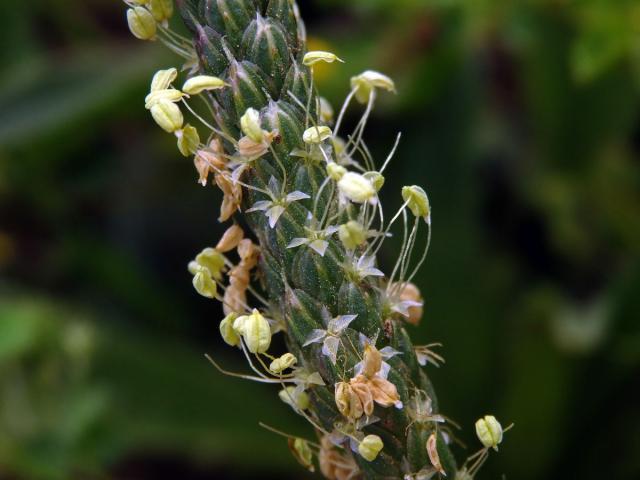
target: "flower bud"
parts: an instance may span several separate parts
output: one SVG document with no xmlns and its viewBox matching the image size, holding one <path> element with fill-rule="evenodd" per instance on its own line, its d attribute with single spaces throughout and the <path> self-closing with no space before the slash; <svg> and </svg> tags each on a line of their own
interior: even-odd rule
<svg viewBox="0 0 640 480">
<path fill-rule="evenodd" d="M 228 252 L 236 248 L 242 239 L 243 239 L 244 233 L 242 229 L 239 225 L 235 224 L 226 230 L 222 237 L 216 246 L 215 249 L 219 252 L 223 253 Z"/>
<path fill-rule="evenodd" d="M 171 84 L 177 77 L 177 69 L 173 68 L 163 70 L 159 70 L 154 76 L 151 83 L 150 91 L 153 92 L 168 89 Z"/>
<path fill-rule="evenodd" d="M 257 143 L 262 143 L 264 136 L 260 121 L 260 115 L 258 111 L 250 107 L 241 118 L 240 120 L 242 132 L 254 142 Z"/>
<path fill-rule="evenodd" d="M 287 353 L 272 361 L 269 367 L 269 369 L 272 373 L 279 374 L 285 370 L 292 367 L 297 363 L 297 359 L 292 353 Z"/>
<path fill-rule="evenodd" d="M 347 250 L 354 250 L 366 241 L 366 233 L 363 226 L 358 221 L 351 220 L 345 224 L 341 225 L 338 232 L 339 238 Z"/>
<path fill-rule="evenodd" d="M 148 0 L 148 7 L 154 18 L 158 22 L 163 22 L 171 18 L 173 14 L 173 0 Z"/>
<path fill-rule="evenodd" d="M 132 34 L 137 38 L 143 40 L 151 40 L 155 39 L 157 28 L 156 21 L 151 13 L 145 7 L 135 7 L 127 10 L 127 19 L 129 28 Z"/>
<path fill-rule="evenodd" d="M 395 85 L 392 79 L 387 76 L 375 71 L 368 70 L 357 76 L 351 78 L 351 86 L 356 92 L 356 99 L 362 103 L 367 103 L 369 100 L 371 92 L 376 88 L 380 88 L 391 92 L 395 92 Z"/>
<path fill-rule="evenodd" d="M 415 186 L 405 186 L 402 190 L 402 196 L 408 207 L 416 217 L 423 217 L 427 223 L 429 223 L 430 213 L 430 207 L 427 195 L 421 187 L 413 185 Z"/>
<path fill-rule="evenodd" d="M 376 435 L 367 435 L 360 443 L 358 446 L 358 451 L 362 457 L 368 461 L 372 461 L 376 459 L 380 451 L 383 449 L 384 445 L 380 437 Z"/>
<path fill-rule="evenodd" d="M 318 144 L 331 137 L 332 133 L 331 129 L 327 126 L 314 126 L 306 130 L 303 135 L 303 141 L 308 144 Z"/>
<path fill-rule="evenodd" d="M 330 162 L 326 168 L 328 176 L 333 180 L 337 182 L 343 177 L 346 172 L 347 174 L 347 169 L 344 167 L 334 162 Z"/>
<path fill-rule="evenodd" d="M 235 320 L 233 325 L 234 329 L 242 335 L 249 351 L 252 353 L 266 353 L 271 343 L 271 329 L 268 322 L 257 309 L 254 309 L 251 315 L 239 317 Z"/>
<path fill-rule="evenodd" d="M 378 193 L 385 183 L 385 177 L 380 173 L 376 171 L 370 171 L 363 174 L 364 178 L 370 181 L 373 186 Z"/>
<path fill-rule="evenodd" d="M 220 89 L 226 86 L 225 82 L 221 79 L 217 77 L 205 75 L 200 75 L 188 79 L 184 84 L 182 88 L 183 92 L 190 95 L 196 95 L 206 90 L 207 91 Z"/>
<path fill-rule="evenodd" d="M 356 203 L 363 203 L 375 198 L 376 192 L 371 182 L 361 175 L 353 172 L 347 172 L 338 183 L 338 187 L 341 193 L 348 199 Z"/>
<path fill-rule="evenodd" d="M 482 444 L 487 448 L 492 448 L 497 451 L 498 449 L 498 445 L 502 442 L 503 434 L 503 430 L 501 425 L 494 416 L 488 415 L 476 421 L 475 426 L 477 435 Z"/>
<path fill-rule="evenodd" d="M 169 133 L 173 133 L 178 130 L 181 129 L 184 121 L 182 113 L 177 105 L 167 100 L 162 100 L 151 107 L 151 113 L 153 118 L 162 129 Z"/>
<path fill-rule="evenodd" d="M 439 455 L 437 448 L 437 437 L 436 433 L 432 433 L 429 437 L 426 444 L 427 453 L 431 463 L 437 472 L 444 474 L 444 469 L 441 463 Z"/>
<path fill-rule="evenodd" d="M 224 268 L 225 264 L 224 258 L 220 252 L 212 248 L 205 248 L 202 252 L 197 255 L 195 261 L 198 265 L 207 269 L 212 277 L 219 280 L 222 276 L 222 272 Z"/>
<path fill-rule="evenodd" d="M 196 153 L 200 144 L 200 140 L 197 129 L 191 125 L 187 124 L 183 129 L 175 132 L 178 139 L 177 143 L 179 151 L 183 156 L 188 157 Z"/>
<path fill-rule="evenodd" d="M 295 409 L 305 410 L 308 409 L 310 404 L 308 395 L 303 391 L 297 391 L 296 387 L 290 386 L 282 390 L 278 394 L 279 398 L 285 403 L 291 406 Z"/>
<path fill-rule="evenodd" d="M 233 346 L 240 347 L 240 338 L 237 332 L 234 330 L 233 325 L 238 316 L 236 313 L 229 313 L 221 322 L 219 326 L 220 332 L 223 339 L 228 345 Z"/>
<path fill-rule="evenodd" d="M 344 63 L 344 61 L 331 52 L 321 51 L 313 51 L 306 53 L 303 59 L 303 64 L 307 66 L 311 66 L 317 63 L 321 62 L 332 63 L 336 61 Z"/>
<path fill-rule="evenodd" d="M 217 291 L 217 285 L 215 281 L 212 277 L 208 269 L 199 265 L 195 269 L 195 273 L 192 282 L 195 289 L 199 294 L 207 298 L 215 298 Z"/>
<path fill-rule="evenodd" d="M 183 93 L 178 90 L 170 88 L 159 90 L 153 90 L 146 96 L 145 101 L 145 108 L 150 110 L 153 106 L 162 101 L 168 101 L 173 103 L 178 102 L 184 97 Z"/>
</svg>

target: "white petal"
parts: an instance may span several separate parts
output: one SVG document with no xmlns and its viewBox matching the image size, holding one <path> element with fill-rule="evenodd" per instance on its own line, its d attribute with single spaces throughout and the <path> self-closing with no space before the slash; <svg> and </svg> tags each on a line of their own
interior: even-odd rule
<svg viewBox="0 0 640 480">
<path fill-rule="evenodd" d="M 339 338 L 331 336 L 326 337 L 323 343 L 322 352 L 324 355 L 329 357 L 331 361 L 334 366 L 336 364 L 338 348 L 339 348 L 340 342 Z"/>
<path fill-rule="evenodd" d="M 268 188 L 274 195 L 278 196 L 280 193 L 280 185 L 276 178 L 272 176 L 269 181 L 268 184 Z"/>
<path fill-rule="evenodd" d="M 286 248 L 294 248 L 299 246 L 304 245 L 309 243 L 309 239 L 305 238 L 294 238 L 287 246 Z"/>
<path fill-rule="evenodd" d="M 348 327 L 351 322 L 357 318 L 357 315 L 343 315 L 338 317 L 337 317 L 331 321 L 331 326 L 330 330 L 334 333 L 339 333 Z"/>
<path fill-rule="evenodd" d="M 332 235 L 338 231 L 340 227 L 336 226 L 328 226 L 324 231 L 324 235 L 328 237 Z"/>
<path fill-rule="evenodd" d="M 383 272 L 376 268 L 367 268 L 360 271 L 362 277 L 371 276 L 384 277 L 385 275 Z"/>
<path fill-rule="evenodd" d="M 328 241 L 322 240 L 316 240 L 310 243 L 309 242 L 309 247 L 315 251 L 321 256 L 325 256 L 324 255 L 329 245 Z"/>
<path fill-rule="evenodd" d="M 286 197 L 286 201 L 289 202 L 297 201 L 311 198 L 310 196 L 302 192 L 298 191 L 293 191 L 295 192 L 289 193 Z"/>
<path fill-rule="evenodd" d="M 403 353 L 389 346 L 383 348 L 379 351 L 384 359 L 389 359 L 397 355 L 401 355 Z"/>
<path fill-rule="evenodd" d="M 245 212 L 249 213 L 257 211 L 265 211 L 270 208 L 273 204 L 273 202 L 271 201 L 256 201 L 258 202 L 254 203 L 252 207 Z"/>
<path fill-rule="evenodd" d="M 416 353 L 418 363 L 422 366 L 426 366 L 428 359 L 427 355 L 426 355 L 422 353 Z"/>
<path fill-rule="evenodd" d="M 381 367 L 377 375 L 378 376 L 386 380 L 391 367 L 388 363 L 384 362 L 382 362 Z"/>
<path fill-rule="evenodd" d="M 364 362 L 363 361 L 359 361 L 354 367 L 354 377 L 355 377 L 361 374 L 364 366 Z"/>
<path fill-rule="evenodd" d="M 247 163 L 243 163 L 232 171 L 231 177 L 232 183 L 237 184 L 238 181 L 243 172 L 247 169 L 249 165 Z"/>
<path fill-rule="evenodd" d="M 266 214 L 269 220 L 269 224 L 271 228 L 274 228 L 277 223 L 277 222 L 281 215 L 285 212 L 285 208 L 282 206 L 276 205 L 269 209 Z"/>
<path fill-rule="evenodd" d="M 318 372 L 313 373 L 307 377 L 306 382 L 308 384 L 321 385 L 325 385 L 324 381 Z"/>
<path fill-rule="evenodd" d="M 327 334 L 326 330 L 314 329 L 309 335 L 303 345 L 303 347 L 310 345 L 310 344 L 317 343 L 323 340 Z"/>
</svg>

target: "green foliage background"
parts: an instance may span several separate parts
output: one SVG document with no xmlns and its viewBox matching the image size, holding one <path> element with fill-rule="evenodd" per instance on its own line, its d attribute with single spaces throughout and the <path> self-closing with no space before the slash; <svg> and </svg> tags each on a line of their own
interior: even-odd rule
<svg viewBox="0 0 640 480">
<path fill-rule="evenodd" d="M 400 204 L 399 187 L 417 182 L 428 190 L 434 210 L 433 251 L 418 281 L 426 299 L 425 319 L 413 333 L 418 342 L 442 341 L 447 364 L 433 375 L 445 413 L 464 426 L 459 438 L 474 452 L 473 419 L 490 412 L 516 425 L 479 477 L 520 479 L 561 478 L 631 479 L 640 477 L 640 301 L 640 2 L 587 0 L 359 0 L 347 1 L 300 1 L 314 45 L 336 52 L 348 63 L 318 72 L 322 91 L 337 106 L 347 92 L 349 76 L 371 67 L 395 77 L 400 95 L 384 97 L 369 128 L 370 147 L 382 158 L 400 130 L 404 138 L 383 192 L 388 211 Z M 290 432 L 305 432 L 305 427 L 277 400 L 273 389 L 219 376 L 201 356 L 208 351 L 231 368 L 241 368 L 240 358 L 221 344 L 217 334 L 218 308 L 192 292 L 186 264 L 196 251 L 214 242 L 222 230 L 215 220 L 220 197 L 214 189 L 198 189 L 192 165 L 175 151 L 174 142 L 155 127 L 142 105 L 152 71 L 178 62 L 159 46 L 133 41 L 126 30 L 123 5 L 110 0 L 37 0 L 0 4 L 0 162 L 0 478 L 33 479 L 102 478 L 303 478 L 280 439 L 256 426 L 260 420 Z M 398 247 L 390 240 L 382 261 L 391 266 Z"/>
</svg>

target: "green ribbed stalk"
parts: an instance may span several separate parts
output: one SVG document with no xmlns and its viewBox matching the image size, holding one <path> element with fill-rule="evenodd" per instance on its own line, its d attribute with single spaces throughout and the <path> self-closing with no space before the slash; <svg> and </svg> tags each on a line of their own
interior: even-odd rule
<svg viewBox="0 0 640 480">
<path fill-rule="evenodd" d="M 221 129 L 236 138 L 240 136 L 239 119 L 250 106 L 260 111 L 264 130 L 278 130 L 281 139 L 273 145 L 275 152 L 287 170 L 286 192 L 297 190 L 310 194 L 311 200 L 290 203 L 274 229 L 270 228 L 262 211 L 244 215 L 259 241 L 262 253 L 260 267 L 263 286 L 272 305 L 272 312 L 279 312 L 288 326 L 287 345 L 302 363 L 321 374 L 327 386 L 309 390 L 313 411 L 325 429 L 332 431 L 334 423 L 344 421 L 335 404 L 334 384 L 340 381 L 339 372 L 348 372 L 359 360 L 355 350 L 343 348 L 336 367 L 323 355 L 318 345 L 302 346 L 312 329 L 323 329 L 321 310 L 325 306 L 332 315 L 357 314 L 357 318 L 346 331 L 346 337 L 355 345 L 359 345 L 359 332 L 371 338 L 380 331 L 378 347 L 391 346 L 403 353 L 388 360 L 392 367 L 389 377 L 406 405 L 417 388 L 431 396 L 435 413 L 438 409 L 432 387 L 425 373 L 418 364 L 412 343 L 400 319 L 388 315 L 381 292 L 382 281 L 371 277 L 357 282 L 345 272 L 344 264 L 347 253 L 341 243 L 332 237 L 327 253 L 322 257 L 309 248 L 286 249 L 294 237 L 304 237 L 307 212 L 313 210 L 313 202 L 326 175 L 324 165 L 314 160 L 290 156 L 292 150 L 304 147 L 302 136 L 306 126 L 306 110 L 291 99 L 290 91 L 301 103 L 312 105 L 311 115 L 315 115 L 315 101 L 309 101 L 310 71 L 301 61 L 305 51 L 304 27 L 291 0 L 180 0 L 178 4 L 184 21 L 192 33 L 202 72 L 222 78 L 232 87 L 211 93 L 216 119 Z M 412 422 L 406 409 L 376 407 L 375 414 L 382 420 L 364 429 L 365 433 L 380 435 L 385 447 L 375 461 L 369 462 L 354 454 L 365 479 L 402 478 L 407 474 L 430 466 L 425 444 L 435 425 L 431 422 Z M 265 189 L 272 175 L 280 182 L 284 181 L 282 170 L 272 155 L 264 155 L 241 178 L 246 183 Z M 450 478 L 455 477 L 455 462 L 440 436 L 439 449 L 441 460 Z M 338 200 L 325 189 L 319 216 L 327 209 L 337 212 Z M 264 196 L 245 189 L 243 211 L 259 200 L 269 200 Z M 226 145 L 227 151 L 233 152 L 232 145 Z"/>
</svg>

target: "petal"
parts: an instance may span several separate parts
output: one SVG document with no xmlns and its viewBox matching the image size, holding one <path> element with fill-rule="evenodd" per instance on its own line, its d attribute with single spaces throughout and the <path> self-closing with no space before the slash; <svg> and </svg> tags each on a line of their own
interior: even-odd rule
<svg viewBox="0 0 640 480">
<path fill-rule="evenodd" d="M 311 198 L 310 196 L 300 191 L 295 191 L 291 193 L 289 193 L 286 197 L 286 201 L 289 202 L 297 201 Z"/>
<path fill-rule="evenodd" d="M 417 362 L 418 360 L 419 365 L 423 366 L 427 366 L 426 365 L 428 361 L 428 358 L 426 354 L 416 352 Z"/>
<path fill-rule="evenodd" d="M 309 247 L 315 251 L 321 256 L 325 256 L 324 255 L 329 245 L 328 241 L 322 240 L 316 240 L 310 243 L 309 242 Z"/>
<path fill-rule="evenodd" d="M 390 366 L 387 362 L 382 362 L 380 370 L 377 374 L 380 377 L 386 380 L 388 376 L 388 374 L 390 370 Z"/>
<path fill-rule="evenodd" d="M 249 213 L 257 211 L 265 211 L 269 209 L 273 205 L 273 201 L 256 201 L 258 202 L 254 203 L 252 207 L 245 212 Z"/>
<path fill-rule="evenodd" d="M 354 377 L 358 377 L 357 376 L 362 374 L 364 363 L 363 361 L 359 361 L 354 367 Z"/>
<path fill-rule="evenodd" d="M 270 228 L 274 228 L 277 222 L 280 217 L 285 211 L 285 207 L 277 205 L 270 208 L 266 213 L 269 220 L 269 224 Z"/>
<path fill-rule="evenodd" d="M 348 327 L 351 322 L 357 318 L 357 315 L 343 315 L 333 319 L 331 322 L 331 326 L 330 330 L 337 334 L 341 332 Z"/>
<path fill-rule="evenodd" d="M 325 330 L 315 329 L 314 329 L 309 335 L 303 345 L 303 347 L 305 347 L 311 344 L 320 342 L 321 341 L 326 337 L 327 333 Z"/>
<path fill-rule="evenodd" d="M 339 338 L 330 336 L 326 337 L 323 343 L 322 352 L 324 355 L 329 357 L 331 361 L 334 366 L 336 364 L 338 348 L 339 348 L 340 342 Z"/>
<path fill-rule="evenodd" d="M 339 230 L 339 227 L 337 226 L 328 226 L 324 231 L 324 235 L 328 237 L 329 236 L 333 235 L 335 233 Z"/>
<path fill-rule="evenodd" d="M 287 246 L 286 248 L 295 248 L 299 246 L 304 245 L 309 243 L 309 239 L 305 238 L 294 238 Z"/>
<path fill-rule="evenodd" d="M 384 359 L 389 359 L 397 355 L 401 355 L 403 353 L 389 346 L 383 348 L 379 351 Z"/>
<path fill-rule="evenodd" d="M 268 189 L 275 195 L 279 198 L 280 192 L 280 185 L 276 178 L 272 176 L 269 181 L 268 184 Z"/>
<path fill-rule="evenodd" d="M 384 277 L 385 275 L 383 272 L 376 268 L 367 268 L 360 271 L 362 277 L 371 276 Z"/>
<path fill-rule="evenodd" d="M 321 385 L 325 385 L 324 381 L 318 372 L 313 373 L 307 377 L 306 382 L 308 384 Z"/>
</svg>

